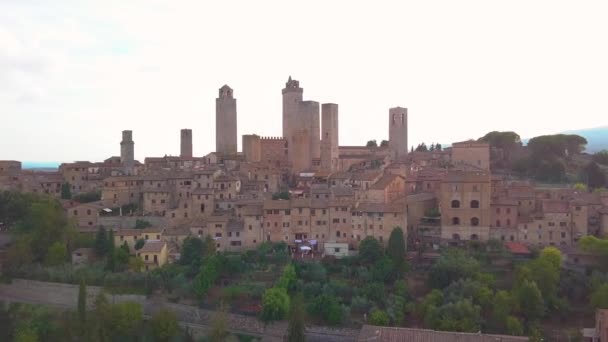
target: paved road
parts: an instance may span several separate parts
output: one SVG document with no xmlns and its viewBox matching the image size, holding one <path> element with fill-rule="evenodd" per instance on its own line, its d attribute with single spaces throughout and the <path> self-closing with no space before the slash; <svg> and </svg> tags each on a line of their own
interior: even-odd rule
<svg viewBox="0 0 608 342">
<path fill-rule="evenodd" d="M 74 285 L 22 280 L 16 280 L 11 284 L 0 284 L 0 300 L 7 302 L 20 302 L 32 304 L 50 305 L 64 309 L 73 309 L 77 308 L 78 286 Z M 211 325 L 215 312 L 198 308 L 194 306 L 170 303 L 157 299 L 148 299 L 143 296 L 129 295 L 111 295 L 108 301 L 116 303 L 127 301 L 136 301 L 143 305 L 144 315 L 151 316 L 163 307 L 169 309 L 176 313 L 180 324 L 189 326 L 200 331 L 207 331 Z M 266 325 L 254 317 L 232 314 L 228 314 L 228 327 L 231 332 L 261 337 L 266 341 L 281 341 L 287 329 L 286 321 Z M 306 332 L 309 341 L 314 342 L 355 341 L 358 331 L 351 329 L 331 329 L 323 327 L 309 327 Z M 93 286 L 87 286 L 87 292 L 88 298 L 87 303 L 91 305 L 101 288 Z"/>
</svg>

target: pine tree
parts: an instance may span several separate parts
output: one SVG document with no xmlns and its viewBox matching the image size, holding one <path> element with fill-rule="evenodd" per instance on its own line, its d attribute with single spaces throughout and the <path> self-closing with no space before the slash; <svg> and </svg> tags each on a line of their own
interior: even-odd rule
<svg viewBox="0 0 608 342">
<path fill-rule="evenodd" d="M 288 325 L 288 332 L 287 341 L 294 342 L 301 342 L 306 341 L 305 332 L 305 321 L 302 295 L 298 293 L 295 297 L 290 308 L 290 311 Z"/>
<path fill-rule="evenodd" d="M 95 241 L 95 252 L 98 257 L 102 257 L 106 255 L 108 251 L 108 239 L 106 230 L 102 225 L 98 230 Z"/>
<path fill-rule="evenodd" d="M 115 251 L 114 242 L 114 234 L 113 230 L 110 230 L 108 235 L 107 244 L 108 251 L 107 254 L 107 258 L 106 269 L 113 272 L 114 271 L 116 267 L 115 263 L 116 263 Z"/>
<path fill-rule="evenodd" d="M 70 184 L 66 182 L 67 183 L 62 184 L 61 191 L 61 199 L 63 199 L 68 200 L 72 198 L 71 190 L 71 186 Z"/>
<path fill-rule="evenodd" d="M 78 298 L 78 313 L 80 321 L 83 327 L 86 320 L 86 298 L 87 296 L 86 291 L 86 287 L 85 283 L 84 278 L 81 278 L 79 289 Z"/>
<path fill-rule="evenodd" d="M 402 229 L 399 227 L 395 227 L 392 231 L 389 238 L 388 244 L 387 253 L 391 259 L 396 269 L 400 272 L 405 272 L 405 266 L 406 250 L 404 236 Z"/>
</svg>

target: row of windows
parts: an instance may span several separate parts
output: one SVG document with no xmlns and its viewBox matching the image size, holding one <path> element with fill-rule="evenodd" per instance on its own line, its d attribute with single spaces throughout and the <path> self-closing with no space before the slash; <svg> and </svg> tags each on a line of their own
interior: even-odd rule
<svg viewBox="0 0 608 342">
<path fill-rule="evenodd" d="M 470 225 L 473 226 L 478 226 L 480 221 L 479 218 L 475 217 L 474 217 L 470 219 Z M 459 217 L 453 217 L 452 220 L 452 225 L 460 225 L 461 221 Z"/>
<path fill-rule="evenodd" d="M 78 210 L 74 209 L 76 210 L 73 210 L 73 214 L 74 216 L 78 216 Z M 91 210 L 89 209 L 87 209 L 87 215 L 91 215 Z"/>
<path fill-rule="evenodd" d="M 451 205 L 452 208 L 460 208 L 461 206 L 460 201 L 458 200 L 452 200 Z M 470 203 L 470 208 L 479 208 L 479 201 L 477 200 L 472 200 Z"/>
</svg>

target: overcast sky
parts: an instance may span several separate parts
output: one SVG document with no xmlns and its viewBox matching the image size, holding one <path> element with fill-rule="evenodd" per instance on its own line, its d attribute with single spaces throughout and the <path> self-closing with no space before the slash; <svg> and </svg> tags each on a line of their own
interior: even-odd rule
<svg viewBox="0 0 608 342">
<path fill-rule="evenodd" d="M 409 145 L 424 141 L 445 143 L 479 137 L 491 130 L 514 130 L 524 137 L 608 124 L 608 1 L 578 1 L 467 1 L 325 1 L 164 1 L 0 0 L 0 158 L 30 161 L 100 160 L 118 154 L 122 129 L 133 129 L 136 158 L 179 153 L 179 129 L 193 128 L 195 156 L 203 155 L 215 149 L 215 99 L 222 84 L 231 86 L 237 99 L 239 147 L 242 134 L 281 135 L 281 91 L 289 75 L 301 82 L 305 100 L 339 103 L 340 145 L 360 145 L 371 139 L 388 139 L 388 108 L 396 106 L 409 107 Z"/>
</svg>

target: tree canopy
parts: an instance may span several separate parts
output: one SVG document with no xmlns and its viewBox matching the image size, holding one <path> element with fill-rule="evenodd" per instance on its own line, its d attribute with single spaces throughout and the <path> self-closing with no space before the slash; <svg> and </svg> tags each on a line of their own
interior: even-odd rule
<svg viewBox="0 0 608 342">
<path fill-rule="evenodd" d="M 563 157 L 581 153 L 584 149 L 588 141 L 584 137 L 577 135 L 555 134 L 557 135 L 550 135 L 540 136 L 530 139 L 527 146 L 535 156 L 544 156 Z"/>
<path fill-rule="evenodd" d="M 431 287 L 442 289 L 454 282 L 460 279 L 467 278 L 474 278 L 480 271 L 480 264 L 474 259 L 465 255 L 465 253 L 459 250 L 450 250 L 442 254 L 442 255 L 432 267 L 429 274 L 429 280 Z"/>
<path fill-rule="evenodd" d="M 511 131 L 493 131 L 488 133 L 484 136 L 478 139 L 479 142 L 483 142 L 488 143 L 493 147 L 505 149 L 506 148 L 508 149 L 521 144 L 521 140 L 520 136 L 516 133 Z"/>
<path fill-rule="evenodd" d="M 387 252 L 392 261 L 393 265 L 398 272 L 403 273 L 406 267 L 406 248 L 403 230 L 399 227 L 395 227 L 392 231 L 389 238 Z"/>
</svg>

